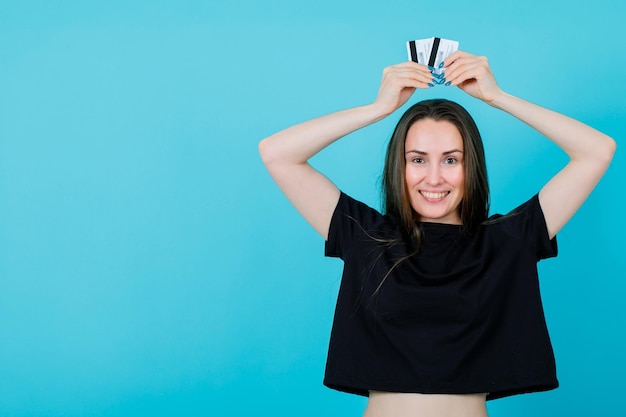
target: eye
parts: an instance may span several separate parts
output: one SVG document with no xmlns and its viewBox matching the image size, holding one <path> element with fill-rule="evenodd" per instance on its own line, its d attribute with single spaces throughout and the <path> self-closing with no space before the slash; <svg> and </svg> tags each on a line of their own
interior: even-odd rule
<svg viewBox="0 0 626 417">
<path fill-rule="evenodd" d="M 447 157 L 444 161 L 445 164 L 456 164 L 458 161 L 459 160 L 455 157 Z"/>
<path fill-rule="evenodd" d="M 418 164 L 422 164 L 424 162 L 423 158 L 419 157 L 415 157 L 411 159 L 411 162 Z"/>
</svg>

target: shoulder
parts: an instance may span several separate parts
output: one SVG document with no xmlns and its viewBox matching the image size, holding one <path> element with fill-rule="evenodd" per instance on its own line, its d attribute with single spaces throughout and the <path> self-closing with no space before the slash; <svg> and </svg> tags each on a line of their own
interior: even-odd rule
<svg viewBox="0 0 626 417">
<path fill-rule="evenodd" d="M 326 255 L 341 257 L 346 248 L 355 244 L 355 242 L 361 242 L 367 240 L 373 241 L 384 239 L 394 238 L 398 236 L 398 230 L 397 223 L 389 216 L 383 214 L 378 210 L 342 192 L 341 192 L 337 205 L 332 215 L 328 237 L 326 244 Z"/>
<path fill-rule="evenodd" d="M 550 239 L 544 215 L 539 200 L 538 193 L 506 214 L 496 214 L 491 216 L 482 224 L 483 233 L 504 235 L 505 238 L 516 240 L 523 249 L 529 250 L 534 253 L 538 260 L 550 257 L 556 256 L 557 252 L 557 247 L 556 238 Z"/>
<path fill-rule="evenodd" d="M 382 221 L 386 217 L 378 210 L 365 203 L 358 200 L 340 191 L 340 196 L 332 217 L 331 226 L 333 221 L 340 222 L 350 218 L 359 220 L 364 223 L 374 223 Z"/>
</svg>

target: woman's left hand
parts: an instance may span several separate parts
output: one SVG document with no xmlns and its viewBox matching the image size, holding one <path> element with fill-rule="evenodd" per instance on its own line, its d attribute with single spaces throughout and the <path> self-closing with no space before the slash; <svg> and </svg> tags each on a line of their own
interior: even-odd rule
<svg viewBox="0 0 626 417">
<path fill-rule="evenodd" d="M 497 96 L 503 93 L 497 84 L 486 57 L 473 55 L 462 51 L 457 51 L 444 60 L 444 72 L 446 80 L 450 86 L 457 86 L 467 93 L 488 103 L 492 102 Z"/>
</svg>

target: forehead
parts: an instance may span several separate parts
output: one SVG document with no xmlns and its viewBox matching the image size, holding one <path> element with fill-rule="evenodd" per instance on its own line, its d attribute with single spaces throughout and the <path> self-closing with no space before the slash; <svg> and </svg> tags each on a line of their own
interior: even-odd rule
<svg viewBox="0 0 626 417">
<path fill-rule="evenodd" d="M 463 151 L 463 139 L 458 129 L 453 123 L 443 120 L 436 121 L 432 119 L 421 119 L 413 124 L 408 130 L 405 142 L 405 151 L 416 150 L 428 153 L 443 153 L 455 149 Z"/>
</svg>

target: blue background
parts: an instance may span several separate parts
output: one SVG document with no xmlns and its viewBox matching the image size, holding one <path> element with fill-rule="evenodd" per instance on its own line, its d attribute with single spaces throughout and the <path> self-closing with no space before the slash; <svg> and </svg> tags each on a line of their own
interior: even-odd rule
<svg viewBox="0 0 626 417">
<path fill-rule="evenodd" d="M 259 139 L 297 122 L 375 99 L 382 68 L 406 60 L 405 41 L 433 36 L 459 40 L 463 50 L 487 56 L 503 89 L 573 116 L 622 141 L 626 114 L 623 46 L 626 3 L 603 0 L 584 2 L 532 0 L 520 2 L 450 0 L 446 2 L 385 1 L 139 1 L 0 0 L 0 416 L 243 416 L 360 416 L 365 399 L 331 391 L 320 384 L 342 263 L 323 257 L 323 242 L 286 201 L 263 168 L 256 149 Z M 560 257 L 540 263 L 546 314 L 557 358 L 561 388 L 551 392 L 515 397 L 488 403 L 492 416 L 616 416 L 623 413 L 625 261 L 622 251 L 625 167 L 620 149 L 603 182 L 559 236 Z M 411 101 L 440 96 L 460 101 L 475 117 L 485 139 L 494 211 L 506 211 L 533 195 L 567 160 L 561 151 L 526 126 L 450 87 L 417 92 Z M 350 136 L 314 158 L 314 164 L 351 195 L 377 206 L 382 153 L 398 114 Z"/>
</svg>

